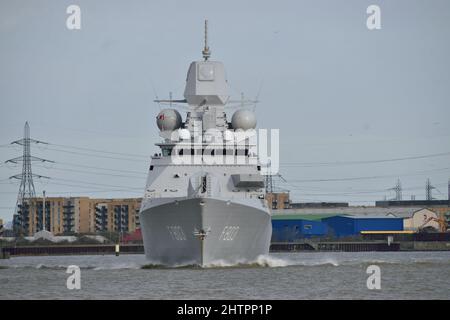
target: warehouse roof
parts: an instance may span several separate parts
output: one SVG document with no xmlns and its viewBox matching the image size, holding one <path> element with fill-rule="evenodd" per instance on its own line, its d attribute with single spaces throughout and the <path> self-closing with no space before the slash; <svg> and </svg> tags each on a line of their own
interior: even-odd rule
<svg viewBox="0 0 450 320">
<path fill-rule="evenodd" d="M 320 219 L 331 217 L 337 215 L 331 214 L 302 214 L 304 215 L 298 214 L 275 214 L 273 215 L 272 216 L 272 220 L 322 220 Z"/>
<path fill-rule="evenodd" d="M 350 215 L 340 215 L 340 217 L 342 217 L 354 219 L 393 219 L 397 218 L 398 219 L 400 217 L 392 216 L 372 215 L 364 215 L 360 216 Z"/>
<path fill-rule="evenodd" d="M 408 218 L 412 216 L 414 212 L 419 209 L 416 207 L 391 207 L 387 208 L 370 206 L 367 207 L 363 206 L 351 206 L 353 207 L 319 208 L 306 208 L 284 209 L 280 209 L 272 210 L 273 215 L 316 215 L 320 216 L 323 215 L 333 216 L 340 215 L 368 216 L 378 216 L 382 217 L 389 216 L 393 216 L 405 218 Z"/>
</svg>

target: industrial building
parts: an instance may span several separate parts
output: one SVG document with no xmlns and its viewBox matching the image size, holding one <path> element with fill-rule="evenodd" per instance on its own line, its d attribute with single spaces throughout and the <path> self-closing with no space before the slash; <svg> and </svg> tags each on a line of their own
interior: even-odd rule
<svg viewBox="0 0 450 320">
<path fill-rule="evenodd" d="M 301 239 L 305 239 L 317 237 L 324 237 L 335 238 L 356 236 L 360 235 L 362 231 L 403 231 L 403 218 L 387 217 L 381 217 L 377 216 L 373 217 L 341 216 L 322 216 L 315 220 L 308 220 L 303 216 L 293 215 L 274 216 L 272 220 L 272 226 L 273 230 L 272 237 L 272 242 L 291 242 Z"/>
<path fill-rule="evenodd" d="M 283 198 L 283 203 L 288 204 L 282 210 L 278 207 L 272 210 L 273 242 L 290 242 L 300 239 L 316 237 L 326 237 L 335 238 L 353 236 L 357 236 L 364 232 L 388 232 L 420 232 L 427 229 L 434 231 L 446 232 L 450 223 L 450 202 L 446 200 L 420 200 L 398 201 L 377 201 L 375 206 L 350 206 L 346 203 L 292 203 L 289 199 Z"/>
<path fill-rule="evenodd" d="M 319 220 L 309 220 L 301 219 L 301 217 L 295 218 L 290 217 L 288 218 L 282 218 L 278 217 L 272 220 L 272 242 L 291 242 L 300 239 L 319 237 L 325 236 L 329 232 L 326 224 Z"/>
<path fill-rule="evenodd" d="M 419 200 L 397 201 L 377 201 L 374 206 L 349 206 L 348 203 L 328 203 L 324 202 L 314 203 L 294 203 L 289 200 L 284 201 L 291 204 L 283 209 L 273 209 L 271 214 L 275 217 L 279 215 L 301 215 L 304 219 L 311 220 L 315 220 L 315 217 L 327 215 L 332 216 L 340 215 L 341 216 L 362 216 L 371 217 L 375 216 L 386 217 L 394 217 L 407 219 L 412 217 L 418 210 L 427 209 L 436 213 L 438 219 L 446 221 L 448 225 L 450 221 L 450 200 Z"/>
<path fill-rule="evenodd" d="M 328 207 L 320 205 L 321 206 L 314 206 L 311 204 L 307 207 L 301 207 L 285 209 L 280 209 L 272 210 L 272 215 L 301 215 L 312 219 L 316 216 L 329 215 L 339 215 L 362 216 L 388 216 L 406 218 L 411 217 L 415 211 L 425 208 L 413 206 L 409 207 L 387 207 L 365 206 L 344 206 Z M 448 206 L 446 210 L 450 210 Z"/>
<path fill-rule="evenodd" d="M 335 216 L 322 219 L 322 222 L 327 225 L 329 233 L 337 238 L 342 237 L 359 235 L 363 231 L 403 231 L 403 218 L 387 217 L 381 217 L 377 216 L 373 217 L 343 216 Z"/>
</svg>

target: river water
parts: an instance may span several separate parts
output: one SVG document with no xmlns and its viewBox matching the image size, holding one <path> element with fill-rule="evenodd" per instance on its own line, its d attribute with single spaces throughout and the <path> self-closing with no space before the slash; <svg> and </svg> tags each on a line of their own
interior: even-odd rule
<svg viewBox="0 0 450 320">
<path fill-rule="evenodd" d="M 413 252 L 309 253 L 275 253 L 261 259 L 255 264 L 230 267 L 218 265 L 205 268 L 192 267 L 168 268 L 149 266 L 144 255 L 98 256 L 59 256 L 15 257 L 8 260 L 0 260 L 0 299 L 450 299 L 450 252 Z M 67 278 L 71 275 L 66 273 L 68 265 L 76 265 L 80 267 L 81 289 L 67 290 Z M 381 289 L 368 290 L 366 281 L 370 275 L 366 272 L 369 265 L 377 265 L 380 269 Z"/>
</svg>

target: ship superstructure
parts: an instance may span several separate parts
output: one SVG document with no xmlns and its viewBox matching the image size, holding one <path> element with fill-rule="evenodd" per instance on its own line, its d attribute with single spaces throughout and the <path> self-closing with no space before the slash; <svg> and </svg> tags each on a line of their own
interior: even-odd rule
<svg viewBox="0 0 450 320">
<path fill-rule="evenodd" d="M 150 164 L 146 188 L 140 213 L 140 219 L 146 256 L 152 263 L 168 265 L 194 264 L 203 266 L 222 262 L 231 264 L 252 262 L 262 255 L 268 254 L 272 229 L 269 209 L 265 197 L 264 181 L 256 153 L 255 137 L 256 117 L 254 112 L 246 108 L 242 108 L 234 112 L 231 121 L 227 120 L 226 106 L 229 101 L 228 84 L 226 78 L 224 66 L 221 62 L 209 60 L 211 53 L 207 43 L 207 24 L 205 20 L 205 45 L 202 52 L 204 60 L 192 62 L 188 71 L 183 100 L 159 100 L 159 102 L 186 103 L 189 110 L 184 120 L 176 109 L 170 108 L 162 110 L 157 116 L 157 124 L 163 141 L 157 144 L 161 151 L 153 156 Z"/>
</svg>

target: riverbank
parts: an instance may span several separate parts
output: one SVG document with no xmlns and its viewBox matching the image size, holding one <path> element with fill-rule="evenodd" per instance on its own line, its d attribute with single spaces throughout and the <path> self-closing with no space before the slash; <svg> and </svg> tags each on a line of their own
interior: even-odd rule
<svg viewBox="0 0 450 320">
<path fill-rule="evenodd" d="M 442 241 L 402 241 L 389 243 L 385 241 L 348 241 L 344 242 L 330 241 L 301 241 L 297 242 L 281 242 L 271 243 L 270 252 L 306 252 L 310 251 L 323 252 L 373 252 L 377 251 L 381 252 L 412 251 L 450 251 L 450 242 Z M 116 249 L 116 245 L 111 244 L 103 245 L 57 245 L 11 246 L 0 248 L 0 258 L 7 258 L 15 256 L 34 256 L 57 255 L 112 255 L 117 254 Z M 144 248 L 142 244 L 121 244 L 119 248 L 118 254 L 144 254 Z"/>
</svg>

